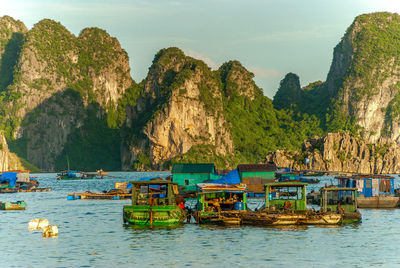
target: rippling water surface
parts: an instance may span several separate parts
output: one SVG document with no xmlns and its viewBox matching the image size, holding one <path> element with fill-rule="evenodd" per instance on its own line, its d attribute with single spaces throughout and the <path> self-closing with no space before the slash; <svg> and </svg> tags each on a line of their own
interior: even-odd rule
<svg viewBox="0 0 400 268">
<path fill-rule="evenodd" d="M 98 191 L 112 189 L 115 182 L 135 179 L 145 176 L 167 176 L 169 173 L 111 173 L 120 178 L 82 181 L 56 181 L 56 174 L 37 174 L 41 187 L 53 187 L 53 192 L 32 193 L 0 194 L 0 201 L 26 200 L 27 204 L 27 211 L 0 211 L 0 237 L 2 248 L 0 252 L 1 259 L 0 266 L 13 267 L 139 267 L 154 266 L 158 267 L 207 266 L 221 267 L 232 266 L 261 267 L 319 267 L 323 265 L 327 267 L 350 266 L 364 267 L 369 266 L 395 267 L 400 265 L 400 209 L 384 210 L 361 210 L 363 220 L 362 224 L 339 227 L 268 228 L 252 227 L 223 228 L 214 226 L 200 226 L 189 224 L 174 228 L 149 229 L 125 227 L 122 222 L 122 206 L 131 202 L 127 200 L 83 200 L 67 201 L 67 192 Z M 28 221 L 35 218 L 45 218 L 59 227 L 59 238 L 43 239 L 41 232 L 28 230 Z M 330 178 L 326 176 L 320 184 L 330 183 Z"/>
</svg>

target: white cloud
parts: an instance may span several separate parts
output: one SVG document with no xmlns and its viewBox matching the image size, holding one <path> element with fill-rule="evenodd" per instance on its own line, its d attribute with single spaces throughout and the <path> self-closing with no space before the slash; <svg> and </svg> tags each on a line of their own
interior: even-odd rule
<svg viewBox="0 0 400 268">
<path fill-rule="evenodd" d="M 219 68 L 219 64 L 218 64 L 214 61 L 206 54 L 194 51 L 190 49 L 186 48 L 183 49 L 184 53 L 189 56 L 203 61 L 213 70 L 215 70 Z"/>
</svg>

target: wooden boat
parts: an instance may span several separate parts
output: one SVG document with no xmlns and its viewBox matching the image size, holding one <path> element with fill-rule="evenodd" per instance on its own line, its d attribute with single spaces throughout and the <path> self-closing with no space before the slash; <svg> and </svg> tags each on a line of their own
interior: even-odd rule
<svg viewBox="0 0 400 268">
<path fill-rule="evenodd" d="M 123 219 L 124 223 L 136 225 L 150 226 L 175 225 L 183 223 L 187 214 L 185 210 L 178 205 L 183 203 L 184 199 L 178 196 L 178 185 L 170 181 L 159 179 L 147 181 L 132 181 L 132 204 L 123 206 Z"/>
<path fill-rule="evenodd" d="M 306 199 L 306 187 L 307 183 L 295 182 L 278 182 L 278 183 L 265 184 L 265 208 L 259 211 L 249 211 L 240 215 L 242 219 L 242 224 L 271 226 L 278 225 L 329 225 L 340 224 L 342 220 L 342 215 L 339 213 L 328 211 L 320 211 L 316 212 L 307 208 Z"/>
<path fill-rule="evenodd" d="M 197 210 L 194 216 L 198 224 L 205 224 L 209 223 L 227 225 L 240 225 L 241 221 L 240 213 L 245 211 L 247 207 L 246 192 L 246 184 L 230 185 L 225 185 L 209 183 L 205 183 L 203 184 L 198 184 L 200 190 L 197 194 Z"/>
<path fill-rule="evenodd" d="M 394 177 L 385 175 L 356 175 L 352 176 L 341 176 L 337 177 L 338 181 L 338 187 L 341 188 L 348 187 L 357 188 L 358 195 L 357 198 L 357 204 L 358 208 L 394 208 L 399 206 L 400 202 L 400 197 L 395 195 L 394 184 Z"/>
<path fill-rule="evenodd" d="M 132 192 L 130 188 L 128 190 L 128 182 L 116 182 L 114 187 L 115 188 L 108 191 L 102 192 L 92 192 L 88 191 L 81 193 L 69 193 L 67 196 L 67 200 L 88 199 L 106 199 L 110 200 L 131 199 L 132 197 Z"/>
<path fill-rule="evenodd" d="M 343 187 L 340 188 L 336 187 L 324 187 L 321 191 L 321 206 L 324 211 L 336 211 L 341 214 L 343 218 L 342 223 L 354 223 L 361 222 L 361 214 L 358 210 L 357 188 Z"/>
<path fill-rule="evenodd" d="M 24 210 L 26 209 L 26 205 L 25 201 L 17 201 L 15 202 L 0 202 L 0 210 Z"/>
<path fill-rule="evenodd" d="M 97 174 L 98 173 L 90 173 L 75 171 L 63 171 L 57 174 L 57 180 L 85 180 L 92 179 L 96 178 Z"/>
</svg>

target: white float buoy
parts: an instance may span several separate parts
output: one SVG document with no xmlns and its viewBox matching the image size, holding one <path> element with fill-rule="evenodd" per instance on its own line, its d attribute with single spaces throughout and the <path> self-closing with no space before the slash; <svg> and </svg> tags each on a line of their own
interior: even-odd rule
<svg viewBox="0 0 400 268">
<path fill-rule="evenodd" d="M 35 230 L 43 228 L 49 225 L 49 221 L 46 219 L 34 219 L 30 221 L 29 221 L 28 225 L 28 229 L 31 230 Z"/>
</svg>

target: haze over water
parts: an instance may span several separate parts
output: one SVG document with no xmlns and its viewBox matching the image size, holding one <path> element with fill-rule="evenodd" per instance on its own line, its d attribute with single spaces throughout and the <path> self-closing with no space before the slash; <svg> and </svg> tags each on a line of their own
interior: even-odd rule
<svg viewBox="0 0 400 268">
<path fill-rule="evenodd" d="M 391 267 L 400 266 L 399 246 L 400 234 L 400 210 L 360 210 L 363 218 L 362 224 L 337 227 L 306 227 L 296 228 L 290 227 L 280 228 L 244 227 L 224 228 L 215 226 L 188 224 L 175 228 L 164 228 L 152 229 L 124 226 L 122 220 L 122 206 L 130 203 L 130 200 L 111 201 L 103 200 L 85 200 L 67 201 L 67 193 L 76 192 L 109 190 L 117 181 L 132 180 L 142 177 L 166 176 L 170 173 L 160 172 L 143 173 L 135 172 L 111 174 L 122 178 L 81 181 L 57 181 L 55 174 L 37 174 L 41 187 L 53 187 L 53 192 L 32 193 L 0 194 L 0 201 L 26 200 L 27 204 L 27 211 L 0 211 L 0 234 L 2 246 L 0 267 L 146 267 L 150 266 L 161 267 L 203 266 L 224 267 L 230 266 L 263 267 L 321 267 L 378 266 Z M 59 238 L 43 239 L 41 232 L 28 230 L 28 221 L 35 218 L 45 218 L 59 227 Z M 330 183 L 330 177 L 324 177 L 320 184 Z M 309 188 L 319 188 L 319 186 L 310 186 Z"/>
</svg>

